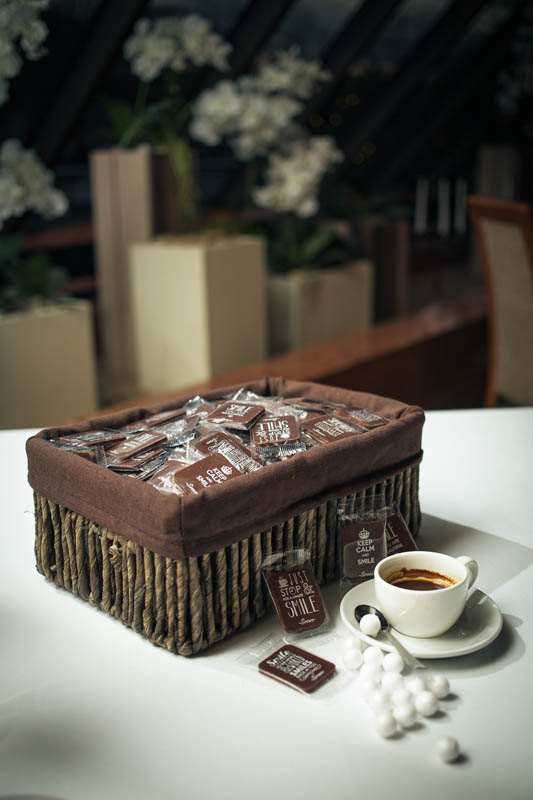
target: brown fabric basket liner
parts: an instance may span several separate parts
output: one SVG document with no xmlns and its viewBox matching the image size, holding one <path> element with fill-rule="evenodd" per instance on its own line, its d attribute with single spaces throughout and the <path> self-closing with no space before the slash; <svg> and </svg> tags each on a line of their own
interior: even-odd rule
<svg viewBox="0 0 533 800">
<path fill-rule="evenodd" d="M 28 440 L 27 445 L 30 484 L 37 493 L 58 505 L 63 506 L 155 553 L 175 559 L 204 555 L 236 543 L 340 497 L 345 497 L 418 463 L 421 458 L 421 436 L 424 417 L 422 409 L 389 399 L 316 384 L 267 378 L 245 386 L 259 395 L 291 397 L 304 396 L 364 407 L 381 414 L 390 420 L 385 426 L 298 454 L 292 458 L 189 497 L 165 494 L 151 486 L 114 473 L 55 447 L 47 440 L 70 432 L 120 426 L 139 419 L 147 414 L 182 405 L 189 397 L 183 396 L 162 406 L 136 408 L 69 427 L 46 429 Z M 218 397 L 240 387 L 229 387 L 206 393 L 207 398 Z"/>
</svg>

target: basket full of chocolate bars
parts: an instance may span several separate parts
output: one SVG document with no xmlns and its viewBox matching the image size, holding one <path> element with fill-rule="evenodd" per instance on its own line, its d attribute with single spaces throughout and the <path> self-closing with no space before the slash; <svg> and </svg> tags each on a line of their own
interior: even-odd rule
<svg viewBox="0 0 533 800">
<path fill-rule="evenodd" d="M 398 508 L 415 536 L 420 524 L 418 482 L 424 414 L 421 408 L 378 396 L 280 378 L 267 378 L 241 386 L 214 390 L 201 397 L 182 396 L 164 406 L 131 409 L 67 427 L 45 429 L 27 441 L 29 480 L 35 495 L 37 568 L 45 577 L 121 620 L 153 643 L 184 655 L 194 655 L 262 617 L 268 611 L 267 592 L 261 577 L 261 565 L 271 553 L 299 548 L 309 551 L 317 580 L 320 585 L 339 577 L 339 510 L 347 506 L 371 508 L 374 496 Z"/>
</svg>

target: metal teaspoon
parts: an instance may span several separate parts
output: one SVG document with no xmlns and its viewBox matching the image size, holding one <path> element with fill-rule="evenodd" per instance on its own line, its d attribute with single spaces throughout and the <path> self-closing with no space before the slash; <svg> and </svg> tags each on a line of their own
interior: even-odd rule
<svg viewBox="0 0 533 800">
<path fill-rule="evenodd" d="M 412 669 L 424 669 L 425 665 L 423 664 L 404 648 L 394 636 L 390 633 L 388 621 L 381 611 L 370 605 L 362 604 L 355 607 L 354 615 L 358 623 L 364 615 L 371 614 L 378 617 L 383 635 L 392 646 L 396 649 L 403 659 L 406 664 Z"/>
</svg>

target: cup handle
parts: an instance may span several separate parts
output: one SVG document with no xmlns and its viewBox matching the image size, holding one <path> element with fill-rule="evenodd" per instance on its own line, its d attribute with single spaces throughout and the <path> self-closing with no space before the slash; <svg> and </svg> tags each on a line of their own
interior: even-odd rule
<svg viewBox="0 0 533 800">
<path fill-rule="evenodd" d="M 463 563 L 467 570 L 469 574 L 468 581 L 468 590 L 472 587 L 476 580 L 478 575 L 478 566 L 477 562 L 473 559 L 467 556 L 461 556 L 456 558 L 459 562 Z"/>
</svg>

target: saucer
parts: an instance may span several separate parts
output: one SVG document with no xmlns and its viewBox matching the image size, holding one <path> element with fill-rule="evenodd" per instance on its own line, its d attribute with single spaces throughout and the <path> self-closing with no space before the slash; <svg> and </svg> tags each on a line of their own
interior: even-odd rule
<svg viewBox="0 0 533 800">
<path fill-rule="evenodd" d="M 446 658 L 464 655 L 475 652 L 491 643 L 500 633 L 503 621 L 501 613 L 495 602 L 480 590 L 476 589 L 469 597 L 462 615 L 452 628 L 438 637 L 426 638 L 411 637 L 391 629 L 394 637 L 415 657 L 430 659 Z M 384 650 L 393 651 L 395 648 L 380 636 L 375 638 L 362 633 L 354 616 L 354 608 L 360 604 L 377 605 L 373 578 L 353 588 L 343 597 L 340 606 L 340 616 L 349 630 L 367 643 L 377 645 Z"/>
</svg>

